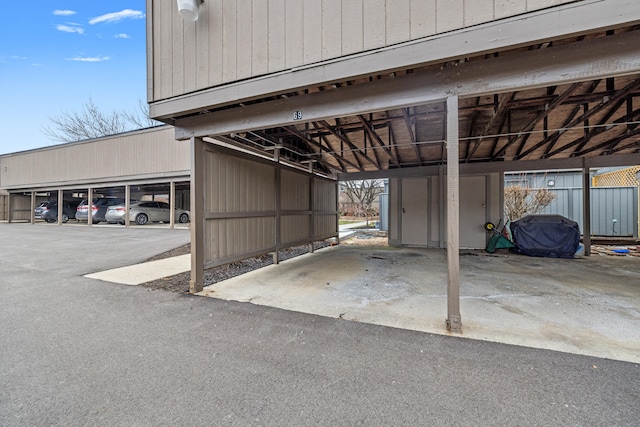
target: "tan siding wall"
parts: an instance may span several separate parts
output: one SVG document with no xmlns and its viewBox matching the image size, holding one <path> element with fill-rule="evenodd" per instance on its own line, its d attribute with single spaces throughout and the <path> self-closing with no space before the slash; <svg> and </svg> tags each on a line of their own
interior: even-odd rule
<svg viewBox="0 0 640 427">
<path fill-rule="evenodd" d="M 309 192 L 310 178 L 308 175 L 304 175 L 291 171 L 283 170 L 281 174 L 281 193 L 283 196 L 281 203 L 281 210 L 310 210 L 309 201 Z"/>
<path fill-rule="evenodd" d="M 189 142 L 174 140 L 174 128 L 165 127 L 156 129 L 142 131 L 77 143 L 59 145 L 48 148 L 2 156 L 0 160 L 3 166 L 1 173 L 0 182 L 3 188 L 23 188 L 54 184 L 90 183 L 96 180 L 107 179 L 115 181 L 120 177 L 155 175 L 171 176 L 172 173 L 190 171 Z"/>
<path fill-rule="evenodd" d="M 311 178 L 308 173 L 281 167 L 274 163 L 250 159 L 219 147 L 209 147 L 205 157 L 205 264 L 210 267 L 273 251 L 276 247 L 276 223 L 279 214 L 279 248 L 313 241 L 314 237 L 323 238 L 337 235 L 337 208 L 335 195 L 337 190 L 337 182 L 314 178 L 314 210 L 318 212 L 311 225 L 310 188 Z M 279 178 L 280 202 L 278 208 L 275 190 Z M 310 235 L 312 225 L 318 228 Z"/>
<path fill-rule="evenodd" d="M 147 1 L 148 7 L 152 8 L 150 22 L 153 40 L 152 100 L 156 101 L 215 86 L 360 52 L 392 45 L 569 2 L 574 0 L 293 0 L 208 0 L 201 5 L 200 19 L 194 23 L 184 21 L 178 16 L 174 1 Z"/>
<path fill-rule="evenodd" d="M 314 210 L 317 212 L 314 217 L 314 237 L 321 238 L 337 233 L 338 215 L 336 210 L 337 192 L 337 183 L 318 179 L 314 179 Z M 336 212 L 334 213 L 327 213 L 329 212 Z"/>
<path fill-rule="evenodd" d="M 282 245 L 287 245 L 302 241 L 309 239 L 309 215 L 288 215 L 281 217 L 280 237 Z"/>
<path fill-rule="evenodd" d="M 275 210 L 275 177 L 273 167 L 244 159 L 212 152 L 208 152 L 206 163 L 206 174 L 207 196 L 205 208 L 208 213 L 222 213 L 245 212 L 253 213 L 262 212 L 270 212 Z"/>
<path fill-rule="evenodd" d="M 8 218 L 8 195 L 0 194 L 0 221 L 7 220 Z"/>
</svg>

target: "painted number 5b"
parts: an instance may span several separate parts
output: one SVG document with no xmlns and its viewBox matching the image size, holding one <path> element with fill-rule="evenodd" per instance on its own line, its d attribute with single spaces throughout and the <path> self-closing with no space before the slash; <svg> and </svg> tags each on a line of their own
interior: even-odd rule
<svg viewBox="0 0 640 427">
<path fill-rule="evenodd" d="M 293 116 L 293 120 L 301 120 L 302 118 L 302 111 L 294 111 Z"/>
</svg>

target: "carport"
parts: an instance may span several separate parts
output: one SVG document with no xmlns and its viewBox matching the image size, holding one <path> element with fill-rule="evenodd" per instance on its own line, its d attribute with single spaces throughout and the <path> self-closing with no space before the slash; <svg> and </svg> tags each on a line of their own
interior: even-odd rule
<svg viewBox="0 0 640 427">
<path fill-rule="evenodd" d="M 181 119 L 176 122 L 178 138 L 191 137 L 195 159 L 193 173 L 195 212 L 205 212 L 204 217 L 196 220 L 193 238 L 196 259 L 193 292 L 201 290 L 199 279 L 204 265 L 215 266 L 217 257 L 211 252 L 199 260 L 198 255 L 217 234 L 205 235 L 207 221 L 220 213 L 203 208 L 213 193 L 202 188 L 213 166 L 198 162 L 206 151 L 224 153 L 227 159 L 242 156 L 250 162 L 249 157 L 220 146 L 229 145 L 281 162 L 284 154 L 288 162 L 312 164 L 314 173 L 345 180 L 387 177 L 402 179 L 432 176 L 444 177 L 446 200 L 446 243 L 448 258 L 448 328 L 460 330 L 459 293 L 459 174 L 545 169 L 583 168 L 586 207 L 589 199 L 589 171 L 591 167 L 618 166 L 639 163 L 636 93 L 640 85 L 640 57 L 636 49 L 638 37 L 636 30 L 613 36 L 601 35 L 590 40 L 568 41 L 553 49 L 524 49 L 493 58 L 481 59 L 384 76 L 366 83 L 352 82 L 311 93 L 296 93 L 285 98 L 242 107 L 242 116 L 233 108 L 202 116 Z M 584 240 L 587 255 L 590 249 L 589 221 L 585 221 Z M 255 254 L 255 247 L 248 252 L 222 259 L 221 263 Z M 538 69 L 539 63 L 546 64 L 544 72 Z M 290 121 L 281 121 L 289 112 Z M 585 207 L 585 218 L 589 217 L 589 209 Z"/>
<path fill-rule="evenodd" d="M 218 3 L 199 5 L 204 19 L 195 23 L 182 21 L 172 8 L 149 2 L 149 30 L 154 43 L 150 58 L 150 109 L 152 117 L 175 125 L 177 138 L 191 141 L 192 171 L 192 292 L 202 291 L 204 269 L 270 251 L 277 258 L 280 248 L 337 236 L 336 180 L 391 178 L 390 230 L 402 245 L 401 230 L 411 224 L 402 220 L 405 209 L 402 199 L 413 200 L 416 193 L 403 193 L 411 179 L 425 179 L 438 205 L 427 214 L 437 218 L 428 241 L 434 241 L 447 252 L 447 329 L 461 331 L 459 253 L 462 215 L 479 209 L 488 214 L 500 200 L 479 208 L 461 196 L 461 179 L 467 176 L 485 176 L 485 183 L 496 180 L 488 175 L 510 171 L 578 168 L 583 171 L 585 227 L 583 231 L 586 254 L 590 250 L 589 203 L 589 169 L 596 167 L 640 164 L 637 95 L 640 84 L 640 56 L 638 50 L 640 11 L 628 0 L 574 2 L 525 14 L 467 24 L 427 37 L 354 53 L 298 67 L 274 68 L 274 74 L 253 75 L 235 60 L 220 65 L 208 49 L 220 40 L 224 54 L 247 40 L 229 22 L 245 22 L 235 10 L 219 13 Z M 386 23 L 388 28 L 405 23 L 394 14 Z M 190 66 L 202 57 L 212 59 L 199 69 Z M 332 47 L 328 31 L 320 44 L 328 51 Z M 176 72 L 185 73 L 182 81 L 171 80 Z M 215 85 L 205 85 L 207 73 L 210 81 L 221 76 Z M 452 17 L 440 9 L 443 24 Z M 169 67 L 166 58 L 178 58 Z M 405 1 L 393 4 L 401 10 Z M 203 38 L 211 43 L 201 48 Z"/>
<path fill-rule="evenodd" d="M 74 208 L 83 200 L 95 200 L 101 198 L 115 198 L 128 205 L 131 200 L 162 200 L 170 204 L 170 228 L 176 223 L 175 207 L 190 209 L 190 176 L 188 151 L 184 145 L 173 138 L 173 129 L 167 125 L 102 138 L 59 145 L 0 156 L 0 187 L 8 193 L 3 199 L 8 222 L 24 221 L 36 223 L 34 211 L 38 203 L 48 201 L 63 201 L 71 203 Z M 58 225 L 66 221 L 63 211 L 63 203 L 58 203 Z M 90 227 L 93 221 L 85 221 Z"/>
</svg>

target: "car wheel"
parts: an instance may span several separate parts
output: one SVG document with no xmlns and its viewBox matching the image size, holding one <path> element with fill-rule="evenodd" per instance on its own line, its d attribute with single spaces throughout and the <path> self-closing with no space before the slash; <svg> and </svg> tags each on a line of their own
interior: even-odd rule
<svg viewBox="0 0 640 427">
<path fill-rule="evenodd" d="M 67 223 L 69 219 L 68 215 L 64 214 L 62 216 L 62 223 Z"/>
<path fill-rule="evenodd" d="M 52 223 L 56 221 L 53 219 L 47 219 L 49 218 L 45 219 L 45 221 L 48 223 Z"/>
<path fill-rule="evenodd" d="M 146 214 L 141 214 L 143 213 L 136 215 L 135 220 L 136 224 L 140 225 L 144 225 L 148 222 L 148 218 Z"/>
<path fill-rule="evenodd" d="M 188 214 L 184 213 L 182 213 L 179 217 L 179 222 L 182 223 L 187 223 L 189 221 L 189 217 Z"/>
</svg>

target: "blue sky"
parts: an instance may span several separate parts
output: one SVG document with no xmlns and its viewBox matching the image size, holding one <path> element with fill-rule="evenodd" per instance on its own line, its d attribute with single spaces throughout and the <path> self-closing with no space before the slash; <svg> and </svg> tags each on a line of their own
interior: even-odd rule
<svg viewBox="0 0 640 427">
<path fill-rule="evenodd" d="M 42 128 L 52 125 L 49 118 L 69 112 L 80 112 L 90 97 L 102 112 L 109 113 L 115 110 L 137 111 L 139 101 L 146 102 L 146 57 L 145 0 L 36 0 L 24 1 L 12 0 L 1 2 L 3 6 L 0 31 L 0 154 L 26 150 L 56 144 L 42 133 Z"/>
</svg>

